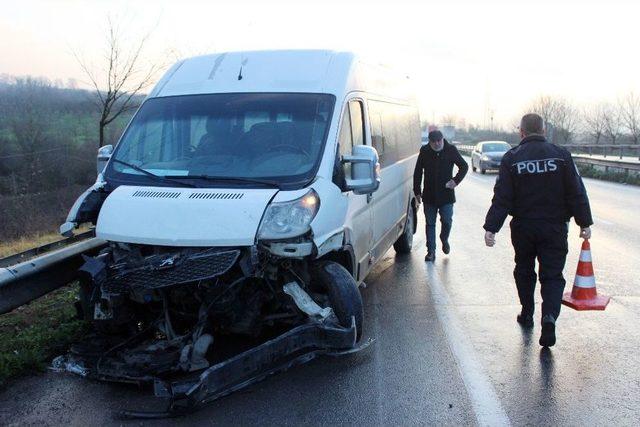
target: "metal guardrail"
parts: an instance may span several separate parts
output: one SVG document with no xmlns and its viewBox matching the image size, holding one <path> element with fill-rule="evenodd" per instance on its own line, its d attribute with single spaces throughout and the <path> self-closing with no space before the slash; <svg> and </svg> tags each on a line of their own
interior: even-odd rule
<svg viewBox="0 0 640 427">
<path fill-rule="evenodd" d="M 608 156 L 617 157 L 621 160 L 625 157 L 637 157 L 640 161 L 640 144 L 636 145 L 622 144 L 624 145 L 602 144 L 567 144 L 563 146 L 573 154 L 580 154 L 592 156 L 596 155 L 600 155 L 605 158 Z"/>
<path fill-rule="evenodd" d="M 633 162 L 616 159 L 610 159 L 594 158 L 586 154 L 575 153 L 571 150 L 577 147 L 581 149 L 585 148 L 594 147 L 602 148 L 604 146 L 598 145 L 591 146 L 587 145 L 575 145 L 564 145 L 563 147 L 569 150 L 572 154 L 575 163 L 600 167 L 604 167 L 606 173 L 611 169 L 623 170 L 628 175 L 630 171 L 635 172 L 640 172 L 640 162 Z M 476 145 L 457 144 L 456 146 L 461 153 L 470 154 Z M 640 153 L 640 146 L 630 145 L 620 146 L 617 145 L 613 146 L 605 146 L 610 148 L 615 147 L 616 149 L 621 147 L 626 148 L 632 147 L 634 149 L 639 149 Z M 593 155 L 600 155 L 598 152 Z"/>
<path fill-rule="evenodd" d="M 73 238 L 38 247 L 22 253 L 1 259 L 3 267 L 0 267 L 0 315 L 8 312 L 69 283 L 76 279 L 78 269 L 84 262 L 82 256 L 86 254 L 95 254 L 106 245 L 105 241 L 93 237 L 83 238 L 79 235 L 76 239 Z M 20 261 L 24 258 L 29 258 L 25 261 Z"/>
<path fill-rule="evenodd" d="M 608 172 L 610 168 L 613 169 L 623 170 L 627 175 L 631 171 L 636 172 L 640 172 L 640 162 L 631 162 L 618 160 L 614 160 L 593 158 L 585 156 L 579 155 L 573 155 L 574 162 L 578 164 L 584 164 L 594 166 L 604 167 L 606 172 Z"/>
<path fill-rule="evenodd" d="M 470 154 L 473 150 L 475 146 L 473 145 L 457 144 L 455 145 L 458 150 L 464 153 Z"/>
<path fill-rule="evenodd" d="M 0 268 L 11 266 L 51 251 L 57 249 L 68 246 L 73 243 L 95 237 L 95 229 L 70 237 L 29 249 L 25 251 L 8 256 L 0 259 Z"/>
</svg>

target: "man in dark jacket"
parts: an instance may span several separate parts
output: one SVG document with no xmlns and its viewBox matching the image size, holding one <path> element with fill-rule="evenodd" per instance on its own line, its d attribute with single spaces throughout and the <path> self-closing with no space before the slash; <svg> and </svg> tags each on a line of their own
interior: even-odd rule
<svg viewBox="0 0 640 427">
<path fill-rule="evenodd" d="M 544 136 L 544 121 L 538 114 L 527 114 L 521 119 L 520 134 L 522 139 L 519 145 L 507 152 L 502 159 L 498 178 L 494 188 L 494 196 L 484 225 L 486 246 L 492 247 L 495 243 L 495 234 L 499 231 L 508 215 L 512 215 L 511 228 L 511 238 L 515 253 L 515 265 L 514 276 L 522 309 L 516 320 L 525 327 L 533 327 L 534 293 L 536 282 L 535 261 L 538 260 L 542 300 L 542 332 L 539 344 L 546 347 L 555 345 L 555 322 L 559 315 L 565 282 L 562 274 L 568 249 L 567 237 L 568 221 L 572 216 L 581 228 L 580 235 L 586 239 L 590 238 L 592 221 L 589 202 L 585 188 L 569 152 L 563 148 L 547 142 Z"/>
<path fill-rule="evenodd" d="M 468 170 L 468 165 L 455 147 L 447 142 L 439 130 L 434 130 L 428 133 L 429 143 L 421 147 L 414 172 L 413 189 L 419 203 L 424 200 L 424 209 L 426 221 L 427 254 L 424 261 L 434 261 L 436 249 L 436 233 L 435 226 L 438 213 L 440 214 L 441 226 L 440 239 L 442 243 L 442 250 L 447 255 L 450 251 L 450 246 L 448 240 L 451 229 L 455 196 L 454 188 L 462 181 Z M 454 164 L 459 168 L 455 178 L 453 174 L 453 168 Z M 424 177 L 423 191 L 420 189 Z"/>
</svg>

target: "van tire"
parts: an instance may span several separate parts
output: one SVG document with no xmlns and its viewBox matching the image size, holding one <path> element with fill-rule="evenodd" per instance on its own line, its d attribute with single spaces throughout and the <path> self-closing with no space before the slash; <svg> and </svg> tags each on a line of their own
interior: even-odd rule
<svg viewBox="0 0 640 427">
<path fill-rule="evenodd" d="M 402 233 L 393 245 L 395 250 L 399 254 L 407 254 L 411 252 L 412 248 L 414 229 L 415 231 L 415 213 L 414 209 L 410 206 L 407 213 L 407 219 Z"/>
<path fill-rule="evenodd" d="M 341 265 L 332 261 L 319 261 L 314 266 L 312 274 L 312 287 L 316 290 L 327 295 L 329 300 L 329 304 L 339 321 L 340 325 L 347 328 L 351 327 L 352 322 L 352 318 L 355 318 L 356 332 L 356 341 L 359 341 L 362 335 L 363 317 L 363 304 L 361 295 L 356 282 L 349 272 Z"/>
</svg>

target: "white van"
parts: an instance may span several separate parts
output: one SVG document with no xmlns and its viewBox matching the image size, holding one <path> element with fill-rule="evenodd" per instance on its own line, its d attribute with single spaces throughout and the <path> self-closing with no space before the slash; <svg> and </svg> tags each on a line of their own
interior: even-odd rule
<svg viewBox="0 0 640 427">
<path fill-rule="evenodd" d="M 416 228 L 416 203 L 412 190 L 412 175 L 421 140 L 419 115 L 408 78 L 387 68 L 361 61 L 351 53 L 327 51 L 254 51 L 201 56 L 178 62 L 166 73 L 140 107 L 115 148 L 107 146 L 99 150 L 99 180 L 75 204 L 60 232 L 68 233 L 82 222 L 95 222 L 97 237 L 108 242 L 108 247 L 81 267 L 81 308 L 101 334 L 115 334 L 130 342 L 96 364 L 76 352 L 66 363 L 100 379 L 154 378 L 157 383 L 176 371 L 212 374 L 228 336 L 244 335 L 258 341 L 251 356 L 240 350 L 234 357 L 264 357 L 243 361 L 262 373 L 276 370 L 265 361 L 291 357 L 356 349 L 362 332 L 363 310 L 358 285 L 392 245 L 398 253 L 409 253 Z M 206 383 L 202 374 L 194 384 L 206 384 L 207 395 L 231 385 Z M 182 393 L 170 387 L 172 398 Z"/>
</svg>

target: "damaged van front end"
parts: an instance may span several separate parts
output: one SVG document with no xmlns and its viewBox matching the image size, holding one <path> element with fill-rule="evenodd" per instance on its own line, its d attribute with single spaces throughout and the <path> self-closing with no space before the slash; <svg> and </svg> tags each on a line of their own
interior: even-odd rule
<svg viewBox="0 0 640 427">
<path fill-rule="evenodd" d="M 320 257 L 323 253 L 344 250 L 344 232 L 339 230 L 317 247 L 312 224 L 320 209 L 320 198 L 314 189 L 291 192 L 263 189 L 233 190 L 120 186 L 106 197 L 100 208 L 95 234 L 109 243 L 97 256 L 87 257 L 79 272 L 80 284 L 79 311 L 93 326 L 90 334 L 53 363 L 55 367 L 94 379 L 152 385 L 156 396 L 170 399 L 167 412 L 147 413 L 128 410 L 125 415 L 140 417 L 170 416 L 191 410 L 273 373 L 312 359 L 319 354 L 352 352 L 366 346 L 368 342 L 358 346 L 362 324 L 362 305 L 357 287 L 347 267 Z"/>
</svg>

